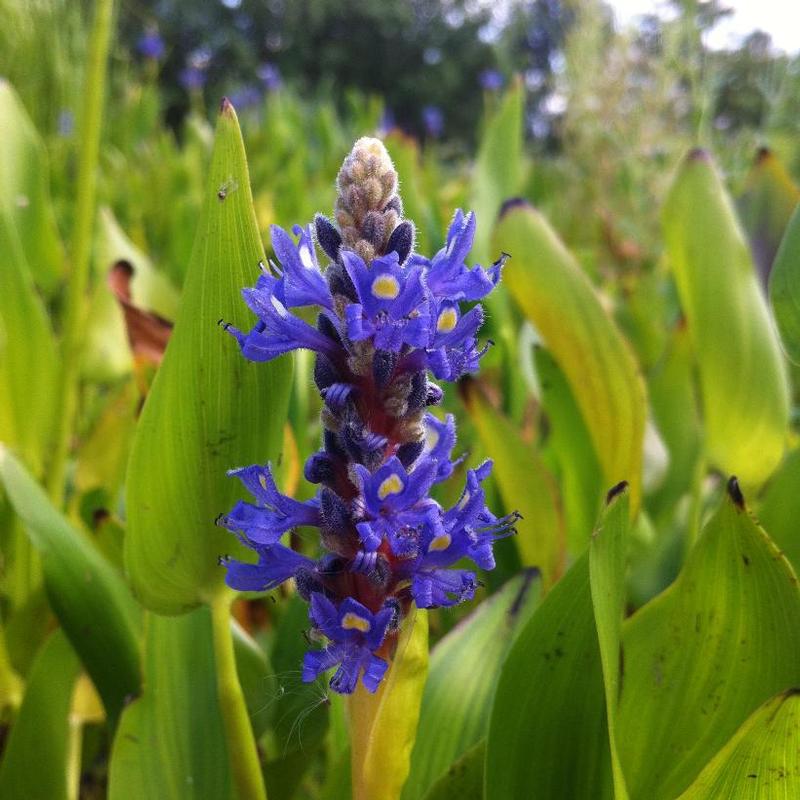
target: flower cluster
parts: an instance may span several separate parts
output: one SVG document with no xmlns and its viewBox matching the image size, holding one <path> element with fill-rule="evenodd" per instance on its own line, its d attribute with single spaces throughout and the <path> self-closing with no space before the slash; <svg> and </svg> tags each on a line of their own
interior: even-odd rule
<svg viewBox="0 0 800 800">
<path fill-rule="evenodd" d="M 309 681 L 337 666 L 330 686 L 340 693 L 352 693 L 361 675 L 365 688 L 375 692 L 383 676 L 399 624 L 413 601 L 420 609 L 451 605 L 473 598 L 477 583 L 474 571 L 454 566 L 466 558 L 485 570 L 494 567 L 493 541 L 511 531 L 515 515 L 498 519 L 486 508 L 482 483 L 491 471 L 490 461 L 466 472 L 466 485 L 456 506 L 446 510 L 430 497 L 432 486 L 450 477 L 459 462 L 450 459 L 456 439 L 453 415 L 440 419 L 426 410 L 442 401 L 442 389 L 427 376 L 451 382 L 476 369 L 486 347 L 479 347 L 477 335 L 484 317 L 480 304 L 462 310 L 462 303 L 481 300 L 499 281 L 502 259 L 487 269 L 465 266 L 475 231 L 475 215 L 456 212 L 444 247 L 430 260 L 414 253 L 414 226 L 403 218 L 395 170 L 381 141 L 365 138 L 358 141 L 339 172 L 335 224 L 318 214 L 313 227 L 294 227 L 295 238 L 274 226 L 271 241 L 279 264 L 265 265 L 255 287 L 243 290 L 244 299 L 259 320 L 248 333 L 227 326 L 247 359 L 264 362 L 301 347 L 316 352 L 314 378 L 323 401 L 323 446 L 305 464 L 305 478 L 320 487 L 314 498 L 303 503 L 279 493 L 269 465 L 233 470 L 256 502 L 240 502 L 219 521 L 259 556 L 256 564 L 227 559 L 227 584 L 238 590 L 264 591 L 293 578 L 299 594 L 309 602 L 312 627 L 328 641 L 324 649 L 306 653 L 302 678 Z M 324 554 L 315 560 L 280 543 L 284 533 L 302 526 L 318 527 Z M 292 311 L 309 305 L 320 309 L 315 326 Z M 320 269 L 314 242 L 331 260 L 324 272 Z"/>
</svg>

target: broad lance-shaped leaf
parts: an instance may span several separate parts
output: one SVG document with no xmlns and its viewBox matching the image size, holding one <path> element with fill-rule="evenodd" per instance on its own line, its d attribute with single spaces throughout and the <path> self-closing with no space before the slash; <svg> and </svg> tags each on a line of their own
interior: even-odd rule
<svg viewBox="0 0 800 800">
<path fill-rule="evenodd" d="M 278 458 L 291 383 L 291 362 L 285 358 L 271 364 L 254 364 L 243 359 L 234 341 L 214 324 L 220 317 L 245 330 L 254 322 L 241 297 L 241 288 L 255 284 L 263 251 L 253 210 L 243 143 L 233 106 L 224 101 L 218 124 L 207 192 L 175 328 L 140 419 L 129 463 L 126 502 L 128 525 L 125 540 L 126 566 L 136 594 L 145 606 L 160 613 L 182 613 L 207 599 L 221 588 L 225 571 L 218 566 L 218 556 L 240 549 L 233 536 L 214 526 L 215 517 L 229 509 L 242 492 L 236 481 L 225 477 L 228 469 Z"/>
<path fill-rule="evenodd" d="M 566 377 L 587 426 L 603 470 L 605 485 L 613 485 L 622 480 L 630 481 L 632 509 L 636 510 L 640 498 L 642 457 L 646 412 L 645 388 L 630 348 L 607 312 L 586 275 L 540 214 L 521 200 L 507 206 L 494 230 L 493 249 L 512 254 L 504 270 L 504 281 L 516 301 L 539 332 Z"/>
<path fill-rule="evenodd" d="M 798 528 L 800 513 L 800 448 L 789 453 L 779 468 L 771 478 L 760 498 L 757 508 L 758 518 L 773 540 L 792 565 L 796 573 L 800 570 L 800 532 Z"/>
<path fill-rule="evenodd" d="M 749 242 L 751 252 L 762 282 L 766 284 L 779 246 L 787 225 L 800 198 L 800 193 L 781 161 L 766 146 L 758 149 L 754 162 L 748 174 L 742 194 L 738 197 L 736 205 Z"/>
<path fill-rule="evenodd" d="M 796 364 L 800 364 L 800 205 L 799 203 L 788 225 L 778 251 L 771 274 L 769 287 L 771 304 L 786 354 Z"/>
<path fill-rule="evenodd" d="M 590 583 L 592 600 L 604 680 L 610 751 L 614 783 L 614 800 L 627 800 L 628 795 L 624 776 L 618 755 L 616 721 L 623 660 L 621 644 L 621 631 L 625 600 L 625 574 L 627 542 L 630 524 L 628 489 L 627 484 L 623 483 L 609 491 L 606 508 L 592 537 L 589 553 Z"/>
<path fill-rule="evenodd" d="M 800 748 L 798 744 L 798 728 L 800 724 L 800 694 L 796 687 L 773 698 L 760 707 L 741 727 L 732 738 L 704 769 L 692 786 L 680 796 L 679 800 L 712 800 L 717 797 L 730 800 L 784 800 L 800 796 Z"/>
<path fill-rule="evenodd" d="M 617 720 L 617 746 L 631 797 L 652 800 L 671 800 L 684 791 L 752 713 L 768 699 L 800 683 L 800 591 L 791 568 L 762 529 L 750 518 L 735 479 L 731 479 L 726 496 L 702 533 L 675 583 L 636 613 L 623 627 L 624 678 Z"/>
<path fill-rule="evenodd" d="M 408 774 L 411 754 L 419 717 L 420 705 L 428 667 L 428 620 L 426 610 L 416 610 L 409 614 L 402 624 L 395 653 L 385 677 L 374 694 L 369 693 L 360 683 L 349 699 L 351 750 L 352 800 L 397 800 Z"/>
<path fill-rule="evenodd" d="M 706 152 L 697 150 L 690 153 L 681 166 L 664 207 L 663 222 L 668 260 L 674 275 L 698 366 L 705 425 L 705 447 L 712 464 L 725 472 L 737 474 L 745 484 L 759 484 L 766 479 L 778 463 L 783 452 L 789 417 L 788 387 L 783 361 L 748 249 L 729 198 Z"/>
<path fill-rule="evenodd" d="M 602 502 L 602 474 L 589 433 L 566 378 L 549 352 L 538 346 L 533 351 L 541 394 L 542 407 L 547 416 L 549 433 L 543 449 L 551 451 L 543 456 L 549 456 L 553 459 L 563 505 L 569 552 L 580 553 L 585 548 Z"/>
<path fill-rule="evenodd" d="M 488 727 L 492 696 L 504 658 L 516 634 L 528 620 L 539 599 L 540 587 L 533 570 L 529 570 L 507 582 L 501 589 L 481 603 L 475 610 L 439 641 L 432 651 L 428 678 L 422 700 L 422 709 L 411 761 L 410 773 L 402 795 L 403 800 L 421 800 L 432 787 L 454 770 L 461 774 L 457 762 L 472 747 L 485 738 Z M 482 786 L 482 758 L 476 786 Z"/>
<path fill-rule="evenodd" d="M 56 367 L 56 344 L 46 311 L 35 289 L 19 238 L 5 210 L 0 206 L 0 252 L 3 258 L 0 273 L 0 441 L 17 449 L 36 474 L 41 474 L 53 427 Z"/>
<path fill-rule="evenodd" d="M 440 777 L 425 796 L 424 800 L 450 800 L 454 798 L 461 800 L 483 800 L 483 769 L 485 757 L 485 740 L 482 739 L 451 765 L 445 774 Z"/>
<path fill-rule="evenodd" d="M 138 633 L 139 611 L 123 579 L 100 554 L 50 503 L 43 490 L 6 448 L 0 447 L 0 480 L 35 547 L 41 553 L 46 588 L 50 603 L 66 634 L 102 697 L 107 714 L 113 719 L 118 715 L 128 695 L 137 692 L 140 686 Z"/>
<path fill-rule="evenodd" d="M 23 800 L 67 800 L 74 797 L 74 787 L 69 785 L 69 712 L 74 686 L 80 670 L 80 663 L 68 641 L 61 630 L 56 630 L 47 639 L 38 653 L 29 675 L 23 701 L 6 742 L 0 765 L 0 797 Z"/>
<path fill-rule="evenodd" d="M 542 574 L 545 591 L 549 589 L 560 576 L 564 569 L 565 533 L 556 483 L 535 448 L 522 440 L 516 427 L 482 398 L 478 386 L 466 391 L 466 406 L 486 450 L 491 453 L 494 463 L 493 476 L 498 485 L 504 504 L 509 512 L 519 511 L 522 517 L 515 525 L 518 534 L 515 540 L 523 565 L 538 567 Z"/>
<path fill-rule="evenodd" d="M 488 732 L 484 786 L 486 800 L 534 797 L 538 800 L 577 798 L 604 800 L 613 796 L 612 778 L 602 670 L 590 590 L 589 555 L 587 550 L 549 593 L 519 634 L 507 655 L 496 689 Z"/>
<path fill-rule="evenodd" d="M 25 258 L 35 271 L 34 278 L 39 286 L 49 292 L 53 290 L 63 272 L 64 256 L 49 191 L 47 153 L 40 137 L 15 91 L 7 81 L 0 77 L 0 185 L 2 189 L 0 196 L 0 213 L 7 215 L 19 238 Z M 0 252 L 8 253 L 3 246 Z"/>
<path fill-rule="evenodd" d="M 523 133 L 524 93 L 521 79 L 517 79 L 503 96 L 495 113 L 489 118 L 482 138 L 473 173 L 470 208 L 475 212 L 478 223 L 471 257 L 477 262 L 485 265 L 495 259 L 498 254 L 491 252 L 490 239 L 492 226 L 503 203 L 509 198 L 517 195 L 524 176 L 523 163 Z"/>
<path fill-rule="evenodd" d="M 210 612 L 206 607 L 179 618 L 166 618 L 151 614 L 147 615 L 144 651 L 144 693 L 125 708 L 115 737 L 110 761 L 109 800 L 157 800 L 229 800 L 232 787 L 222 720 L 218 703 Z"/>
<path fill-rule="evenodd" d="M 648 384 L 653 417 L 669 453 L 669 462 L 666 475 L 660 485 L 648 498 L 648 511 L 656 518 L 670 515 L 676 503 L 689 491 L 699 456 L 702 430 L 695 390 L 693 354 L 686 325 L 681 321 L 674 329 L 660 361 L 650 373 Z"/>
</svg>

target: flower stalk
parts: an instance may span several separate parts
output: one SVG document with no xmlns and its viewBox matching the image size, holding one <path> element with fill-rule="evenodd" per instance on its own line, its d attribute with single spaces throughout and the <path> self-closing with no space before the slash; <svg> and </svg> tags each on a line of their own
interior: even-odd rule
<svg viewBox="0 0 800 800">
<path fill-rule="evenodd" d="M 331 671 L 330 688 L 350 697 L 354 789 L 358 798 L 395 798 L 405 781 L 427 663 L 427 619 L 416 610 L 448 606 L 472 599 L 479 584 L 475 570 L 455 566 L 466 558 L 482 569 L 494 568 L 493 543 L 512 532 L 517 515 L 497 518 L 486 507 L 482 484 L 491 472 L 491 461 L 465 471 L 465 485 L 458 502 L 447 510 L 431 497 L 433 487 L 452 476 L 464 458 L 451 459 L 456 442 L 455 418 L 431 414 L 444 392 L 431 378 L 450 382 L 476 370 L 489 345 L 479 346 L 478 337 L 484 314 L 479 301 L 497 285 L 505 256 L 487 268 L 465 266 L 477 224 L 474 215 L 456 211 L 443 248 L 430 259 L 414 252 L 414 224 L 404 218 L 394 165 L 379 139 L 359 139 L 339 170 L 334 222 L 318 214 L 311 226 L 293 228 L 294 237 L 277 226 L 271 229 L 277 262 L 264 265 L 256 286 L 242 290 L 245 301 L 258 318 L 250 332 L 224 325 L 250 361 L 268 361 L 299 348 L 315 353 L 314 380 L 322 398 L 323 447 L 305 462 L 305 478 L 320 488 L 311 500 L 300 502 L 279 492 L 269 463 L 232 470 L 256 502 L 240 502 L 217 520 L 257 556 L 257 563 L 224 558 L 227 586 L 244 591 L 267 591 L 292 578 L 298 593 L 309 603 L 310 639 L 323 645 L 305 653 L 302 676 L 309 683 Z M 280 542 L 284 535 L 298 527 L 318 528 L 323 554 L 299 552 Z M 292 309 L 311 306 L 320 309 L 315 326 L 294 314 Z M 317 247 L 330 260 L 324 271 L 318 262 Z"/>
<path fill-rule="evenodd" d="M 229 591 L 222 591 L 217 593 L 211 603 L 213 645 L 215 660 L 218 698 L 224 726 L 231 770 L 238 797 L 242 800 L 268 800 L 256 744 L 236 668 L 233 640 L 231 630 L 230 605 L 231 599 Z"/>
<path fill-rule="evenodd" d="M 48 475 L 48 487 L 51 498 L 58 507 L 63 503 L 70 440 L 78 407 L 80 364 L 86 317 L 86 291 L 89 277 L 92 231 L 96 208 L 96 173 L 98 164 L 108 61 L 112 29 L 114 0 L 97 0 L 94 21 L 89 43 L 89 51 L 83 95 L 84 100 L 79 125 L 80 148 L 78 156 L 76 212 L 69 256 L 70 266 L 66 290 L 62 336 L 62 361 L 56 394 L 61 400 L 61 410 L 55 421 L 55 434 L 53 455 Z"/>
</svg>

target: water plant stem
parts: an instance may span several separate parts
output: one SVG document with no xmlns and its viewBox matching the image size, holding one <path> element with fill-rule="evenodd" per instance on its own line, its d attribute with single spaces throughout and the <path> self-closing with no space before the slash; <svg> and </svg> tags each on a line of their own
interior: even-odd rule
<svg viewBox="0 0 800 800">
<path fill-rule="evenodd" d="M 52 459 L 48 473 L 48 489 L 55 504 L 63 505 L 65 478 L 70 439 L 77 411 L 81 356 L 86 316 L 86 291 L 88 283 L 93 226 L 96 212 L 96 174 L 98 162 L 108 59 L 111 36 L 114 0 L 97 0 L 90 39 L 83 95 L 83 105 L 79 123 L 79 148 L 76 187 L 76 209 L 70 250 L 62 333 L 62 358 L 56 395 L 61 398 L 62 410 L 55 423 L 55 438 Z"/>
<path fill-rule="evenodd" d="M 236 668 L 231 629 L 230 610 L 231 595 L 225 591 L 217 593 L 211 603 L 213 638 L 216 668 L 218 698 L 225 730 L 230 764 L 238 797 L 242 800 L 268 800 L 257 749 Z"/>
</svg>

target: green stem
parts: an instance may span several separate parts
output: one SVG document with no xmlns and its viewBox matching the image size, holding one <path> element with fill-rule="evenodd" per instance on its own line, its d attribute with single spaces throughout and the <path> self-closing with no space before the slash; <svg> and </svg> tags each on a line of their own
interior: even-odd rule
<svg viewBox="0 0 800 800">
<path fill-rule="evenodd" d="M 70 439 L 78 407 L 78 387 L 86 311 L 86 292 L 89 274 L 92 232 L 95 215 L 97 171 L 108 58 L 112 28 L 113 0 L 97 0 L 95 16 L 89 44 L 89 52 L 83 92 L 83 103 L 79 129 L 80 144 L 76 185 L 76 207 L 73 233 L 70 250 L 70 268 L 66 291 L 62 336 L 62 359 L 57 396 L 61 398 L 61 412 L 57 419 L 53 453 L 48 478 L 48 487 L 52 498 L 57 505 L 62 505 Z"/>
<path fill-rule="evenodd" d="M 229 759 L 239 800 L 268 800 L 256 745 L 236 669 L 230 617 L 230 596 L 224 592 L 216 594 L 211 603 L 213 638 L 216 666 L 218 698 L 225 728 Z"/>
</svg>

